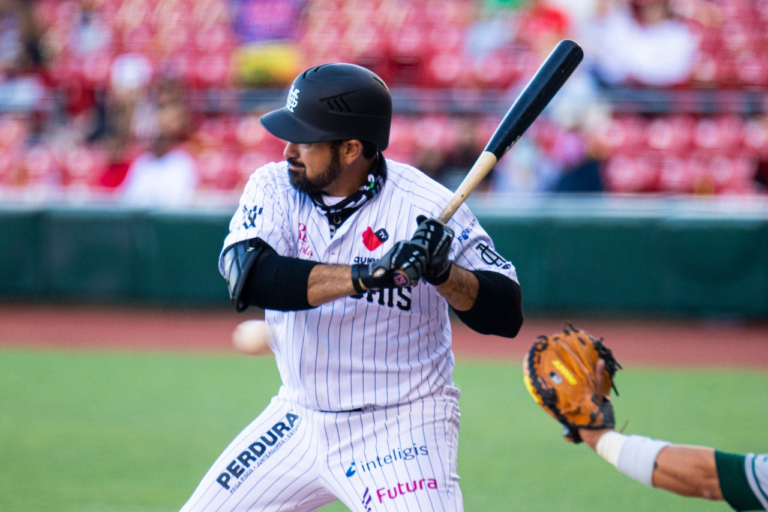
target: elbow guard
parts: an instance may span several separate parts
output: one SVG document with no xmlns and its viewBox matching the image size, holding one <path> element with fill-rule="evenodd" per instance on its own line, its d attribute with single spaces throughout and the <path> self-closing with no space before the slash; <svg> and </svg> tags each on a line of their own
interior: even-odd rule
<svg viewBox="0 0 768 512">
<path fill-rule="evenodd" d="M 229 290 L 230 300 L 235 307 L 238 313 L 245 311 L 249 305 L 242 298 L 243 293 L 249 272 L 264 249 L 265 245 L 259 238 L 239 242 L 229 247 L 224 254 L 224 266 L 226 279 Z"/>
</svg>

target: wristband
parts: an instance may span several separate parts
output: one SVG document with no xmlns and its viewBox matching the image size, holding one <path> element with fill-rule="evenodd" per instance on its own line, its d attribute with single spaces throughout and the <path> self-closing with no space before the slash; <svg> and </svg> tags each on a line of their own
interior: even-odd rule
<svg viewBox="0 0 768 512">
<path fill-rule="evenodd" d="M 619 455 L 622 447 L 627 439 L 627 436 L 615 431 L 608 431 L 601 436 L 596 445 L 595 450 L 600 456 L 613 465 L 617 466 Z"/>
<path fill-rule="evenodd" d="M 662 449 L 670 444 L 669 442 L 656 440 L 642 436 L 632 435 L 627 437 L 620 450 L 616 466 L 618 470 L 630 477 L 650 487 L 653 487 L 652 480 L 653 473 L 657 456 Z"/>
<path fill-rule="evenodd" d="M 367 270 L 367 266 L 362 264 L 356 264 L 351 266 L 351 278 L 353 286 L 357 294 L 362 294 L 367 291 L 365 287 L 361 284 L 361 271 L 364 266 Z"/>
</svg>

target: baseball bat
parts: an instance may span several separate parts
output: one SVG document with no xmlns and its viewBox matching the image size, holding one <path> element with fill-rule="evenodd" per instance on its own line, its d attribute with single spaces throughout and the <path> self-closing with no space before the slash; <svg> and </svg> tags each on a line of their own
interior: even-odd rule
<svg viewBox="0 0 768 512">
<path fill-rule="evenodd" d="M 583 59 L 583 49 L 572 40 L 562 40 L 557 45 L 515 101 L 495 131 L 487 145 L 438 217 L 441 222 L 446 223 L 496 164 L 520 138 L 544 109 L 577 67 Z M 410 286 L 410 280 L 403 270 L 395 270 L 395 283 L 400 287 Z"/>
<path fill-rule="evenodd" d="M 495 131 L 486 147 L 463 180 L 448 203 L 438 217 L 441 222 L 447 222 L 494 166 L 511 148 L 525 132 L 544 109 L 577 67 L 583 59 L 583 49 L 572 40 L 562 40 L 554 49 L 518 97 Z"/>
</svg>

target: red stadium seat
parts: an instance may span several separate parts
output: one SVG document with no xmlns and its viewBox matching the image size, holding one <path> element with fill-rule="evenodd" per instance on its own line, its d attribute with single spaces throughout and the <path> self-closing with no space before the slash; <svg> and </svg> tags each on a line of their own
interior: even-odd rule
<svg viewBox="0 0 768 512">
<path fill-rule="evenodd" d="M 214 53 L 216 54 L 199 55 L 194 64 L 194 75 L 196 79 L 196 83 L 202 87 L 222 87 L 227 85 L 230 79 L 230 72 L 231 60 L 229 55 Z"/>
<path fill-rule="evenodd" d="M 158 32 L 165 30 L 175 30 L 184 27 L 188 27 L 192 20 L 192 15 L 189 3 L 185 0 L 164 0 L 156 3 L 152 9 L 150 16 L 150 23 L 154 29 Z"/>
<path fill-rule="evenodd" d="M 154 36 L 147 26 L 138 26 L 125 30 L 122 34 L 120 40 L 120 48 L 123 53 L 140 53 L 149 56 L 152 54 Z"/>
<path fill-rule="evenodd" d="M 2 116 L 0 119 L 0 152 L 11 150 L 21 145 L 27 139 L 29 132 L 28 125 L 23 119 L 13 116 Z"/>
<path fill-rule="evenodd" d="M 644 144 L 647 139 L 648 122 L 640 117 L 630 116 L 616 116 L 609 123 L 600 127 L 595 134 L 595 138 L 599 144 L 610 152 L 619 151 L 623 151 L 640 148 Z"/>
<path fill-rule="evenodd" d="M 165 76 L 174 77 L 182 81 L 189 86 L 194 83 L 196 79 L 194 62 L 195 63 L 197 59 L 197 54 L 189 50 L 176 51 L 167 56 L 158 63 L 158 70 Z"/>
<path fill-rule="evenodd" d="M 695 25 L 691 28 L 697 40 L 697 47 L 700 52 L 710 53 L 714 53 L 718 50 L 723 47 L 721 32 L 718 30 L 713 28 L 705 27 L 699 25 Z"/>
<path fill-rule="evenodd" d="M 690 81 L 694 83 L 705 84 L 711 84 L 716 83 L 720 75 L 719 70 L 719 63 L 714 52 L 706 51 L 702 49 L 696 56 L 691 70 Z"/>
<path fill-rule="evenodd" d="M 217 149 L 211 148 L 203 151 L 197 158 L 197 165 L 199 176 L 199 188 L 211 190 L 222 190 L 231 189 L 234 184 L 237 180 L 237 154 L 230 148 Z"/>
<path fill-rule="evenodd" d="M 176 52 L 183 51 L 191 46 L 192 42 L 192 30 L 186 26 L 182 25 L 171 28 L 165 27 L 156 33 L 154 40 L 156 45 L 161 48 L 165 55 L 171 54 Z"/>
<path fill-rule="evenodd" d="M 102 152 L 96 149 L 87 147 L 75 147 L 66 152 L 63 163 L 64 171 L 64 184 L 69 187 L 76 187 L 87 186 L 96 181 L 97 177 L 105 168 L 106 161 Z"/>
<path fill-rule="evenodd" d="M 485 89 L 506 89 L 510 87 L 519 76 L 516 73 L 515 61 L 514 56 L 507 50 L 493 53 L 482 59 L 475 59 L 471 60 L 471 66 L 474 83 Z"/>
<path fill-rule="evenodd" d="M 603 169 L 603 175 L 608 191 L 622 193 L 635 193 L 652 191 L 656 188 L 658 173 L 658 164 L 655 158 L 647 154 L 634 155 L 626 154 L 617 154 L 610 158 L 606 163 Z"/>
<path fill-rule="evenodd" d="M 430 48 L 429 53 L 435 53 L 462 52 L 463 48 L 466 31 L 465 27 L 454 25 L 434 25 L 429 31 L 428 41 Z"/>
<path fill-rule="evenodd" d="M 341 5 L 338 12 L 344 19 L 346 23 L 352 27 L 362 27 L 371 28 L 377 21 L 378 10 L 375 2 L 371 2 L 364 0 L 348 0 Z"/>
<path fill-rule="evenodd" d="M 720 32 L 724 48 L 733 52 L 737 52 L 745 50 L 748 48 L 750 41 L 750 31 L 748 26 L 742 22 L 732 19 L 726 21 L 722 27 Z"/>
<path fill-rule="evenodd" d="M 335 59 L 329 58 L 324 58 L 335 52 L 346 52 L 343 48 L 343 36 L 344 32 L 341 26 L 335 23 L 328 23 L 330 24 L 318 25 L 310 24 L 303 36 L 300 44 L 307 60 L 308 66 L 335 61 Z"/>
<path fill-rule="evenodd" d="M 531 80 L 541 64 L 540 60 L 534 53 L 523 48 L 511 48 L 507 50 L 510 56 L 509 64 L 510 70 L 515 77 L 523 83 L 526 83 Z"/>
<path fill-rule="evenodd" d="M 238 142 L 242 147 L 251 148 L 257 148 L 264 140 L 268 132 L 262 127 L 257 116 L 249 115 L 250 116 L 245 116 L 238 120 L 235 129 L 235 135 Z"/>
<path fill-rule="evenodd" d="M 763 55 L 749 53 L 740 56 L 736 65 L 738 81 L 743 85 L 760 86 L 768 86 L 768 62 Z"/>
<path fill-rule="evenodd" d="M 229 124 L 232 122 L 230 118 L 221 116 L 207 118 L 201 122 L 196 132 L 196 136 L 203 145 L 210 147 L 218 145 L 227 144 L 234 142 L 229 138 L 234 134 Z"/>
<path fill-rule="evenodd" d="M 197 31 L 194 38 L 196 47 L 202 53 L 231 52 L 232 42 L 228 27 L 220 25 L 214 25 L 207 28 Z"/>
<path fill-rule="evenodd" d="M 197 0 L 192 2 L 193 10 L 193 22 L 198 27 L 204 27 L 222 24 L 226 25 L 230 22 L 229 17 L 229 3 L 225 0 Z"/>
<path fill-rule="evenodd" d="M 764 117 L 760 117 L 746 121 L 743 133 L 743 147 L 750 151 L 754 154 L 765 158 L 768 154 L 768 118 Z"/>
<path fill-rule="evenodd" d="M 658 117 L 651 120 L 648 126 L 647 133 L 647 146 L 655 150 L 670 151 L 681 151 L 687 149 L 691 141 L 693 129 L 695 125 L 695 121 L 692 116 L 682 115 L 676 116 L 668 116 Z"/>
<path fill-rule="evenodd" d="M 426 36 L 422 30 L 416 26 L 410 25 L 404 25 L 389 34 L 388 47 L 388 51 L 390 58 L 399 63 L 411 63 L 419 61 L 424 57 L 427 49 L 427 40 Z"/>
<path fill-rule="evenodd" d="M 734 148 L 740 145 L 742 140 L 743 123 L 738 116 L 725 115 L 717 117 L 700 119 L 696 124 L 693 139 L 695 146 L 701 149 L 718 150 L 726 150 Z"/>
<path fill-rule="evenodd" d="M 709 175 L 717 193 L 742 194 L 750 193 L 753 191 L 754 177 L 757 171 L 757 162 L 752 158 L 741 155 L 732 155 L 718 154 L 711 157 L 709 168 Z"/>
<path fill-rule="evenodd" d="M 374 27 L 368 27 L 360 25 L 356 25 L 347 29 L 343 37 L 343 44 L 349 50 L 351 58 L 358 63 L 362 59 L 367 62 L 383 60 L 382 53 L 386 44 L 385 38 L 381 31 Z"/>
<path fill-rule="evenodd" d="M 24 163 L 30 182 L 39 182 L 47 179 L 54 180 L 58 180 L 58 163 L 52 151 L 48 148 L 42 145 L 36 145 L 25 152 L 24 159 Z"/>
<path fill-rule="evenodd" d="M 435 55 L 428 59 L 427 65 L 420 84 L 426 87 L 456 87 L 461 83 L 467 79 L 465 71 L 465 62 L 461 55 L 453 53 L 443 53 Z"/>
<path fill-rule="evenodd" d="M 232 189 L 238 189 L 242 188 L 252 174 L 260 167 L 274 160 L 269 154 L 261 151 L 247 151 L 239 156 L 236 165 L 236 179 Z"/>
<path fill-rule="evenodd" d="M 124 1 L 116 13 L 112 23 L 117 30 L 128 31 L 140 27 L 148 28 L 152 7 L 149 1 L 143 0 Z"/>
<path fill-rule="evenodd" d="M 419 135 L 414 128 L 414 121 L 408 117 L 395 115 L 392 120 L 390 136 L 389 148 L 395 149 L 407 153 L 411 153 L 417 148 Z"/>
<path fill-rule="evenodd" d="M 20 156 L 18 150 L 13 151 L 5 150 L 0 152 L 0 185 L 8 187 L 14 187 L 25 186 L 27 183 L 26 176 L 20 164 Z"/>
<path fill-rule="evenodd" d="M 88 83 L 97 86 L 104 86 L 109 82 L 112 63 L 113 59 L 111 54 L 93 54 L 84 56 L 80 62 L 79 73 L 82 78 Z"/>
<path fill-rule="evenodd" d="M 419 119 L 414 123 L 413 128 L 414 133 L 418 134 L 416 142 L 418 146 L 422 148 L 439 149 L 444 150 L 453 146 L 459 137 L 455 132 L 455 123 L 452 123 L 446 116 L 427 116 Z"/>
<path fill-rule="evenodd" d="M 701 173 L 697 170 L 700 166 L 699 160 L 672 155 L 669 155 L 662 158 L 659 164 L 658 187 L 659 191 L 674 193 L 688 193 L 692 192 L 697 176 Z"/>
<path fill-rule="evenodd" d="M 432 23 L 438 26 L 445 26 L 455 24 L 462 26 L 466 26 L 475 19 L 475 6 L 473 2 L 458 0 L 430 0 L 425 3 L 425 15 Z"/>
</svg>

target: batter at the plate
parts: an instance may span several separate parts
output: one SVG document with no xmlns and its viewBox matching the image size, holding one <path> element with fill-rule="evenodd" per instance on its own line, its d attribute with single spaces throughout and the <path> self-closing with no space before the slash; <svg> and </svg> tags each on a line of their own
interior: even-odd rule
<svg viewBox="0 0 768 512">
<path fill-rule="evenodd" d="M 459 423 L 459 390 L 454 386 L 449 307 L 474 331 L 514 338 L 522 325 L 521 295 L 514 266 L 495 251 L 492 241 L 466 206 L 461 206 L 446 226 L 436 219 L 452 193 L 412 166 L 386 159 L 392 109 L 389 89 L 376 74 L 351 64 L 329 64 L 308 69 L 294 80 L 284 108 L 265 114 L 260 121 L 269 132 L 286 141 L 284 162 L 267 164 L 252 174 L 230 225 L 219 264 L 239 312 L 252 305 L 264 308 L 283 385 L 268 407 L 230 443 L 210 469 L 182 510 L 315 510 L 337 499 L 353 510 L 463 510 L 456 471 Z"/>
</svg>

